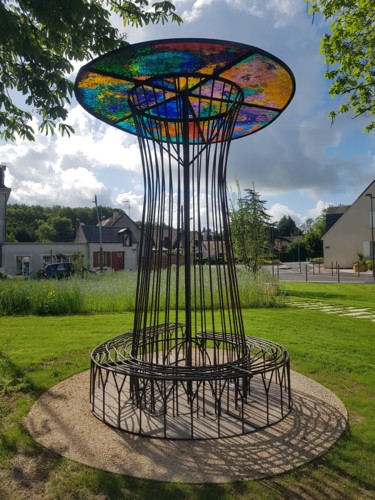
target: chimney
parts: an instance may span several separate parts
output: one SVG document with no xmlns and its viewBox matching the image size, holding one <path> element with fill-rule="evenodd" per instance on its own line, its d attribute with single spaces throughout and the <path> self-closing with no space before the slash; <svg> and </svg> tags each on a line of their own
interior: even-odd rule
<svg viewBox="0 0 375 500">
<path fill-rule="evenodd" d="M 5 177 L 6 163 L 3 163 L 3 161 L 0 165 L 0 187 L 5 187 L 4 180 Z"/>
<path fill-rule="evenodd" d="M 112 225 L 114 225 L 117 220 L 118 220 L 120 215 L 119 210 L 113 210 L 112 221 Z"/>
</svg>

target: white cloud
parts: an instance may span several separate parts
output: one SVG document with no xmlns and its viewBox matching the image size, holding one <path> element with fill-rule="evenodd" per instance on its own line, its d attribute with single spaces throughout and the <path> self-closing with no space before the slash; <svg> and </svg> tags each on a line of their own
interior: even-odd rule
<svg viewBox="0 0 375 500">
<path fill-rule="evenodd" d="M 275 203 L 266 211 L 272 218 L 273 222 L 277 222 L 284 216 L 288 217 L 289 216 L 294 220 L 297 226 L 301 225 L 304 219 L 300 214 L 294 211 L 287 206 L 283 204 L 279 203 Z"/>
<path fill-rule="evenodd" d="M 299 6 L 297 3 L 301 4 L 301 0 L 268 0 L 266 3 L 266 7 L 269 12 L 272 13 L 275 19 L 274 24 L 275 29 L 282 28 L 290 24 L 292 19 L 296 16 L 299 11 Z"/>
<path fill-rule="evenodd" d="M 202 16 L 204 9 L 212 4 L 213 0 L 196 0 L 190 8 L 183 11 L 182 15 L 183 21 L 189 23 L 193 22 Z"/>
<path fill-rule="evenodd" d="M 114 166 L 130 171 L 139 172 L 141 168 L 141 163 L 138 145 L 136 137 L 132 136 L 105 124 L 92 117 L 79 106 L 75 106 L 70 113 L 70 118 L 72 125 L 75 129 L 77 133 L 69 137 L 58 137 L 56 140 L 56 151 L 61 159 L 68 151 L 70 156 L 84 157 L 92 166 L 92 168 L 105 168 L 109 166 Z"/>
<path fill-rule="evenodd" d="M 313 208 L 308 210 L 308 216 L 314 219 L 320 216 L 323 210 L 324 209 L 328 207 L 330 205 L 332 205 L 333 204 L 322 200 L 318 200 Z"/>
<path fill-rule="evenodd" d="M 134 193 L 132 190 L 127 192 L 123 192 L 117 195 L 116 200 L 116 206 L 120 207 L 134 220 L 140 220 L 142 216 L 143 200 L 143 195 Z"/>
<path fill-rule="evenodd" d="M 110 191 L 98 177 L 101 171 L 111 168 L 126 172 L 140 173 L 141 169 L 141 160 L 136 137 L 121 132 L 94 119 L 77 105 L 70 111 L 69 120 L 77 132 L 70 137 L 47 137 L 36 130 L 36 142 L 27 142 L 18 138 L 16 142 L 0 146 L 1 161 L 8 163 L 6 178 L 7 185 L 12 188 L 10 202 L 15 203 L 50 205 L 57 204 L 67 206 L 82 206 L 91 205 L 93 194 L 98 194 L 106 204 L 114 204 Z"/>
</svg>

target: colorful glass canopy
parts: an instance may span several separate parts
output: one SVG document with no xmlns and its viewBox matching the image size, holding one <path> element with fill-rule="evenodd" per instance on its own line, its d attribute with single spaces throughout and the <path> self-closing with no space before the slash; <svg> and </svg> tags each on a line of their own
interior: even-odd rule
<svg viewBox="0 0 375 500">
<path fill-rule="evenodd" d="M 232 138 L 238 138 L 251 134 L 268 125 L 278 117 L 291 101 L 295 90 L 295 83 L 293 73 L 282 61 L 261 49 L 239 43 L 204 39 L 168 39 L 129 45 L 99 57 L 81 68 L 76 79 L 75 92 L 78 102 L 91 114 L 105 122 L 129 133 L 138 134 L 131 108 L 132 100 L 136 99 L 138 108 L 145 109 L 151 118 L 151 128 L 159 121 L 164 121 L 164 127 L 158 130 L 158 140 L 182 143 L 182 127 L 175 124 L 182 119 L 183 104 L 188 98 L 189 143 L 197 142 L 196 125 L 226 113 L 232 102 L 238 101 L 240 95 L 242 103 L 234 127 Z M 210 136 L 211 143 L 220 140 L 220 136 Z M 204 140 L 205 135 L 201 133 L 200 140 Z M 173 127 L 166 125 L 172 123 Z"/>
</svg>

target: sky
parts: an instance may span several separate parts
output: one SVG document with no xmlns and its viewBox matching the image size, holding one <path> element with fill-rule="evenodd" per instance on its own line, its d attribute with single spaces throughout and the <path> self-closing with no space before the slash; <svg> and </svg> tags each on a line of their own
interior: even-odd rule
<svg viewBox="0 0 375 500">
<path fill-rule="evenodd" d="M 278 119 L 263 130 L 249 136 L 232 142 L 228 164 L 227 185 L 233 190 L 238 180 L 242 189 L 255 187 L 274 221 L 290 215 L 299 226 L 308 218 L 317 218 L 328 205 L 351 204 L 375 178 L 375 134 L 363 133 L 366 119 L 340 115 L 332 126 L 327 113 L 345 101 L 331 98 L 328 93 L 329 83 L 324 77 L 325 63 L 320 51 L 320 38 L 323 32 L 328 30 L 328 24 L 316 17 L 313 23 L 304 0 L 175 0 L 176 11 L 185 19 L 182 25 L 170 23 L 137 28 L 126 27 L 127 41 L 132 44 L 144 41 L 171 38 L 207 38 L 239 42 L 258 47 L 278 57 L 290 67 L 296 79 L 296 91 L 293 101 Z M 135 220 L 140 219 L 143 201 L 143 182 L 141 161 L 137 138 L 99 121 L 82 109 L 74 99 L 71 106 L 68 123 L 76 129 L 72 137 L 46 136 L 37 132 L 35 143 L 19 140 L 13 143 L 0 142 L 0 162 L 6 162 L 5 184 L 12 189 L 8 203 L 49 206 L 91 207 L 96 194 L 99 205 L 121 208 Z M 114 23 L 121 28 L 121 23 L 114 18 Z"/>
</svg>

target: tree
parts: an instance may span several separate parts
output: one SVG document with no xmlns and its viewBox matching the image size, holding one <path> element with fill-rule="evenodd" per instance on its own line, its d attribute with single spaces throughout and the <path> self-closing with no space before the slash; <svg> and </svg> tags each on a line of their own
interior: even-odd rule
<svg viewBox="0 0 375 500">
<path fill-rule="evenodd" d="M 321 42 L 321 51 L 324 55 L 328 68 L 325 75 L 332 82 L 329 92 L 331 96 L 346 96 L 346 101 L 338 107 L 338 113 L 346 113 L 351 110 L 357 116 L 375 116 L 375 97 L 374 93 L 375 75 L 375 5 L 373 0 L 306 0 L 310 5 L 310 10 L 313 14 L 320 13 L 325 19 L 330 21 L 330 33 L 322 35 Z M 369 132 L 375 127 L 375 121 L 371 121 L 364 129 Z M 334 121 L 337 111 L 330 111 L 330 117 Z"/>
<path fill-rule="evenodd" d="M 324 208 L 321 213 L 315 220 L 312 226 L 312 230 L 316 232 L 321 239 L 324 235 L 326 231 L 326 220 L 327 208 Z"/>
<path fill-rule="evenodd" d="M 46 134 L 55 132 L 56 126 L 62 135 L 74 132 L 73 128 L 65 122 L 68 114 L 67 106 L 73 93 L 74 83 L 67 77 L 74 69 L 72 61 L 83 61 L 116 48 L 125 43 L 125 35 L 111 25 L 111 15 L 116 14 L 122 19 L 124 25 L 140 26 L 150 23 L 166 22 L 170 20 L 180 23 L 182 19 L 174 12 L 175 8 L 172 2 L 166 0 L 157 2 L 150 6 L 148 0 L 48 0 L 47 4 L 44 0 L 0 0 L 0 65 L 2 69 L 0 77 L 0 138 L 14 141 L 17 134 L 26 140 L 34 140 L 34 131 L 29 122 L 34 114 L 42 119 L 38 129 Z M 24 95 L 26 105 L 22 108 L 18 105 L 18 94 Z M 18 92 L 16 100 L 8 91 Z"/>
<path fill-rule="evenodd" d="M 323 245 L 322 238 L 326 231 L 326 215 L 327 209 L 323 209 L 321 215 L 315 219 L 310 228 L 304 235 L 302 240 L 305 247 L 307 251 L 308 257 L 312 258 L 317 257 L 323 257 Z"/>
<path fill-rule="evenodd" d="M 300 228 L 303 234 L 305 234 L 309 231 L 310 231 L 314 223 L 314 219 L 312 218 L 307 218 L 303 224 L 302 224 Z"/>
<path fill-rule="evenodd" d="M 67 242 L 72 241 L 74 236 L 74 232 L 72 222 L 68 217 L 55 216 L 48 219 L 47 222 L 54 228 L 56 235 L 53 241 L 58 242 Z"/>
<path fill-rule="evenodd" d="M 42 221 L 39 226 L 37 233 L 39 242 L 52 242 L 56 240 L 57 234 L 55 229 L 52 224 L 48 223 L 49 222 Z"/>
<path fill-rule="evenodd" d="M 30 206 L 26 205 L 11 204 L 7 206 L 7 241 L 29 242 L 42 241 L 39 232 L 40 226 L 43 222 L 55 229 L 55 235 L 52 241 L 73 241 L 74 237 L 74 230 L 77 219 L 87 225 L 96 225 L 98 221 L 95 207 L 75 208 L 57 206 L 49 207 L 43 207 L 39 205 Z M 110 207 L 101 207 L 101 214 L 106 218 L 111 217 L 114 209 Z M 42 239 L 51 241 L 51 231 L 48 239 L 46 233 L 42 233 Z M 42 230 L 47 231 L 48 227 Z"/>
<path fill-rule="evenodd" d="M 230 213 L 231 228 L 231 233 L 234 253 L 239 263 L 244 264 L 246 268 L 256 273 L 264 263 L 269 254 L 268 228 L 270 217 L 265 210 L 265 201 L 261 200 L 259 195 L 254 188 L 245 190 L 246 195 L 242 198 L 239 184 L 237 183 L 238 192 L 235 204 Z"/>
<path fill-rule="evenodd" d="M 283 248 L 281 252 L 281 260 L 284 262 L 288 262 L 303 261 L 307 258 L 306 248 L 305 244 L 303 240 L 296 240 L 287 245 L 287 247 Z"/>
<path fill-rule="evenodd" d="M 293 235 L 295 235 L 298 233 L 298 229 L 295 222 L 291 217 L 290 215 L 286 216 L 284 215 L 277 224 L 277 235 L 280 237 L 285 237 Z"/>
</svg>

